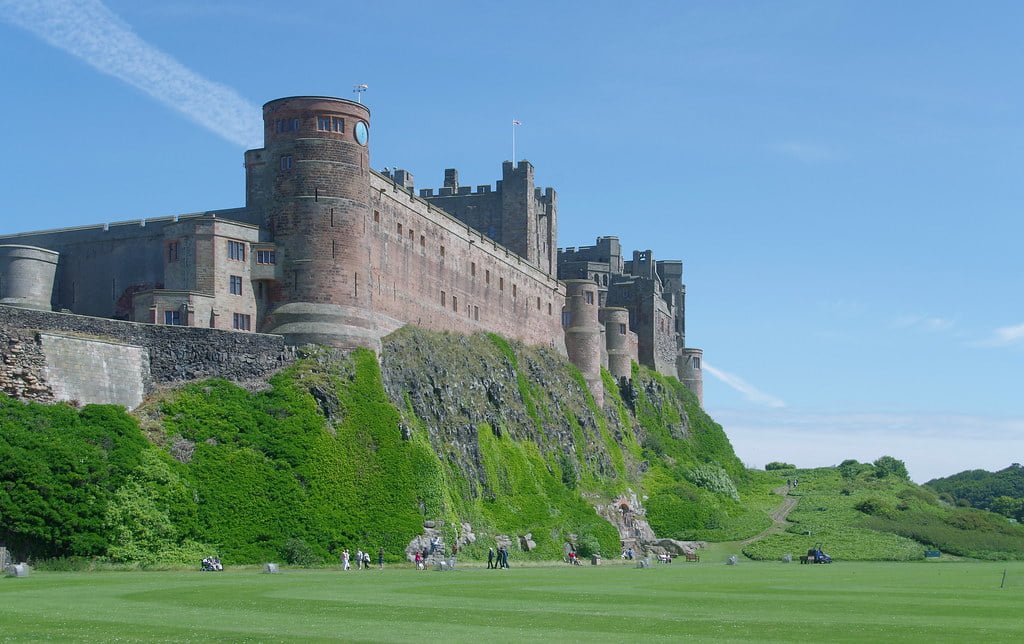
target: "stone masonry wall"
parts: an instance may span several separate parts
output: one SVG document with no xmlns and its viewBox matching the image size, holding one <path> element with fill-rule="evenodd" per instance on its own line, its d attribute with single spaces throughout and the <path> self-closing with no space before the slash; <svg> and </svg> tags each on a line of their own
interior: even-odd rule
<svg viewBox="0 0 1024 644">
<path fill-rule="evenodd" d="M 44 373 L 46 361 L 38 335 L 33 331 L 24 329 L 12 328 L 5 321 L 0 326 L 0 391 L 19 400 L 42 402 L 53 402 L 54 396 L 51 387 L 46 383 Z M 0 305 L 0 317 L 7 308 Z"/>
<path fill-rule="evenodd" d="M 239 382 L 263 379 L 272 372 L 291 363 L 295 357 L 294 349 L 286 346 L 281 336 L 189 327 L 145 324 L 59 313 L 0 306 L 0 389 L 19 399 L 50 401 L 55 400 L 53 388 L 45 382 L 45 369 L 55 367 L 70 368 L 74 365 L 47 365 L 50 352 L 59 361 L 60 350 L 47 351 L 45 336 L 60 336 L 126 345 L 145 349 L 149 356 L 148 376 L 145 387 L 150 388 L 153 384 L 175 382 L 211 377 L 219 377 Z M 105 352 L 98 350 L 93 369 L 123 368 L 124 364 L 116 360 L 105 367 L 102 361 Z M 116 351 L 123 357 L 126 349 Z M 78 400 L 83 403 L 100 401 Z"/>
<path fill-rule="evenodd" d="M 368 257 L 371 269 L 368 281 L 372 311 L 430 330 L 464 333 L 493 332 L 534 345 L 548 345 L 564 354 L 564 337 L 561 325 L 561 312 L 565 299 L 564 286 L 553 277 L 444 212 L 398 187 L 387 178 L 374 174 L 371 179 L 371 211 L 367 224 Z"/>
</svg>

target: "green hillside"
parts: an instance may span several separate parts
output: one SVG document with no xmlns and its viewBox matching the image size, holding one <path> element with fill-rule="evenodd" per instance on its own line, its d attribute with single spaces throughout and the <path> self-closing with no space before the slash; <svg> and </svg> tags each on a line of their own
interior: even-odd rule
<svg viewBox="0 0 1024 644">
<path fill-rule="evenodd" d="M 756 559 L 777 559 L 784 554 L 803 554 L 812 545 L 818 543 L 837 560 L 922 560 L 925 549 L 939 549 L 943 554 L 984 559 L 1024 559 L 1024 528 L 999 515 L 981 510 L 957 507 L 945 502 L 932 490 L 908 481 L 903 463 L 891 457 L 882 457 L 873 464 L 846 461 L 837 467 L 806 470 L 785 470 L 778 473 L 799 483 L 786 492 L 799 500 L 789 517 L 785 530 L 745 546 L 744 554 Z"/>
<path fill-rule="evenodd" d="M 966 471 L 947 477 L 932 480 L 924 484 L 939 493 L 944 498 L 953 503 L 987 509 L 1024 523 L 1024 468 L 1017 462 L 1004 469 L 993 473 L 983 470 L 974 470 Z"/>
</svg>

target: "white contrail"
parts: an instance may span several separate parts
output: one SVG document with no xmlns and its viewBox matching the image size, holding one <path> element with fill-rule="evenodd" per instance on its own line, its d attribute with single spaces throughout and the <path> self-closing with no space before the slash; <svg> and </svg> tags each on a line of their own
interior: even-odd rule
<svg viewBox="0 0 1024 644">
<path fill-rule="evenodd" d="M 99 0 L 0 0 L 0 19 L 29 31 L 55 47 L 65 50 L 102 72 L 121 79 L 229 141 L 247 147 L 260 147 L 262 143 L 262 122 L 261 111 L 228 87 L 204 79 L 140 38 Z"/>
<path fill-rule="evenodd" d="M 709 372 L 720 381 L 744 395 L 749 401 L 775 408 L 781 408 L 786 406 L 784 401 L 776 397 L 761 391 L 738 376 L 730 373 L 719 370 L 712 366 L 707 361 L 703 361 L 703 369 Z"/>
</svg>

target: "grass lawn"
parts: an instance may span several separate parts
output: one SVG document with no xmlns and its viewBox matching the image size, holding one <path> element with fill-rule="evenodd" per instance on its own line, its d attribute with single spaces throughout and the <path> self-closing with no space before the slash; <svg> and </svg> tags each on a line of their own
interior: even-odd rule
<svg viewBox="0 0 1024 644">
<path fill-rule="evenodd" d="M 143 640 L 374 641 L 577 641 L 596 642 L 705 640 L 830 642 L 837 641 L 1019 641 L 1024 633 L 1024 562 L 839 563 L 823 565 L 742 562 L 727 567 L 714 551 L 703 554 L 701 563 L 676 563 L 639 570 L 625 565 L 517 567 L 497 572 L 477 567 L 442 573 L 393 566 L 384 571 L 287 570 L 271 576 L 252 568 L 215 573 L 185 572 L 115 572 L 65 573 L 33 571 L 28 578 L 0 578 L 0 639 L 83 641 Z M 1008 570 L 1005 588 L 999 588 L 1004 569 Z"/>
</svg>

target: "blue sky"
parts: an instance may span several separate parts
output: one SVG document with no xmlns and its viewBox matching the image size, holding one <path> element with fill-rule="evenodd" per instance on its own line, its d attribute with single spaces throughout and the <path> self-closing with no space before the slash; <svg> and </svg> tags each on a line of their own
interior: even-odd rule
<svg viewBox="0 0 1024 644">
<path fill-rule="evenodd" d="M 656 258 L 685 261 L 688 344 L 705 349 L 705 408 L 724 425 L 741 459 L 755 467 L 776 459 L 811 467 L 890 454 L 904 460 L 918 482 L 970 468 L 998 469 L 1023 459 L 1024 436 L 1020 370 L 1024 349 L 1024 306 L 1021 298 L 1024 168 L 1023 4 L 1008 2 L 529 2 L 384 2 L 0 1 L 0 59 L 6 62 L 0 105 L 8 153 L 0 156 L 0 233 L 80 225 L 243 205 L 242 151 L 255 140 L 261 103 L 289 94 L 352 97 L 352 86 L 367 83 L 364 100 L 372 110 L 371 163 L 413 171 L 418 187 L 438 187 L 445 167 L 457 167 L 463 184 L 493 183 L 511 152 L 511 119 L 519 119 L 516 154 L 534 163 L 539 183 L 559 191 L 559 245 L 590 245 L 598 235 L 619 235 L 625 249 L 653 249 Z"/>
</svg>

